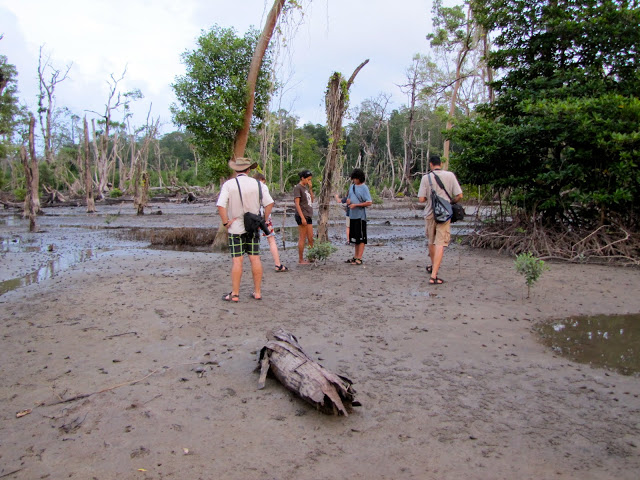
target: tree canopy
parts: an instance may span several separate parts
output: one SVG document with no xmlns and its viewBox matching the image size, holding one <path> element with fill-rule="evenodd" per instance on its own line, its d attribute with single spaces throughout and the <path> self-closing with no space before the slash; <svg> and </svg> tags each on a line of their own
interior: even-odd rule
<svg viewBox="0 0 640 480">
<path fill-rule="evenodd" d="M 242 38 L 237 36 L 234 29 L 215 26 L 197 38 L 197 49 L 183 53 L 182 59 L 187 71 L 185 75 L 177 78 L 172 86 L 180 105 L 172 105 L 173 120 L 177 124 L 185 127 L 193 136 L 193 141 L 209 170 L 209 175 L 212 179 L 224 176 L 227 171 L 227 161 L 231 158 L 234 139 L 237 132 L 242 126 L 247 94 L 246 85 L 249 68 L 258 38 L 259 32 L 251 28 Z M 262 120 L 266 114 L 269 101 L 271 56 L 267 50 L 257 82 L 255 95 L 254 122 Z"/>
<path fill-rule="evenodd" d="M 6 150 L 11 142 L 14 131 L 18 124 L 20 109 L 18 105 L 17 88 L 17 71 L 14 65 L 9 64 L 6 56 L 0 54 L 0 158 L 6 157 Z"/>
<path fill-rule="evenodd" d="M 530 214 L 535 212 L 548 221 L 569 223 L 599 221 L 615 214 L 628 224 L 635 222 L 640 211 L 640 129 L 640 83 L 638 49 L 640 42 L 640 9 L 635 2 L 608 0 L 476 0 L 471 3 L 477 19 L 487 31 L 498 33 L 487 62 L 502 75 L 492 84 L 496 91 L 496 101 L 478 108 L 480 115 L 458 124 L 449 135 L 463 149 L 455 158 L 456 171 L 464 182 L 492 185 L 508 193 L 511 200 Z"/>
</svg>

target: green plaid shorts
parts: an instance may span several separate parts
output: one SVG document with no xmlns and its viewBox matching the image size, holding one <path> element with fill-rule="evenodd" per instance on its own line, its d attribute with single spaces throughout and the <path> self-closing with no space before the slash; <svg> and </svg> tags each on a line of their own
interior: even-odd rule
<svg viewBox="0 0 640 480">
<path fill-rule="evenodd" d="M 259 255 L 260 237 L 245 233 L 246 234 L 228 234 L 228 246 L 232 257 L 239 257 L 246 253 L 248 255 Z"/>
</svg>

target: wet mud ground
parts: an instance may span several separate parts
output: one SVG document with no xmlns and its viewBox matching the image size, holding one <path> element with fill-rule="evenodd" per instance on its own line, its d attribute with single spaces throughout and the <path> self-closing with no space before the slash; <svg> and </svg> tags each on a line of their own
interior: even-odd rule
<svg viewBox="0 0 640 480">
<path fill-rule="evenodd" d="M 223 253 L 155 250 L 119 235 L 128 228 L 214 227 L 219 223 L 213 204 L 179 205 L 157 204 L 142 218 L 127 213 L 131 205 L 104 207 L 90 218 L 80 209 L 50 209 L 38 222 L 44 233 L 27 234 L 27 222 L 9 215 L 0 216 L 2 282 L 22 278 L 75 251 L 86 251 L 82 258 L 57 267 L 37 281 L 7 289 L 0 298 L 0 477 L 16 479 L 58 478 L 137 479 L 183 478 L 271 479 L 332 478 L 391 479 L 636 479 L 640 470 L 640 378 L 567 360 L 538 341 L 534 326 L 543 321 L 577 315 L 640 313 L 640 272 L 629 268 L 553 263 L 526 300 L 526 287 L 509 257 L 454 244 L 447 250 L 441 274 L 448 283 L 437 287 L 427 286 L 425 246 L 420 213 L 405 204 L 371 210 L 370 242 L 362 268 L 342 263 L 354 253 L 343 241 L 343 218 L 337 209 L 331 235 L 339 250 L 322 266 L 298 266 L 294 247 L 280 253 L 291 271 L 277 274 L 265 249 L 264 301 L 250 299 L 251 282 L 246 261 L 239 305 L 220 301 L 230 288 L 229 258 Z M 257 353 L 266 341 L 265 332 L 279 325 L 296 334 L 305 351 L 328 368 L 352 378 L 361 404 L 348 418 L 320 414 L 269 378 L 265 390 L 257 390 Z"/>
</svg>

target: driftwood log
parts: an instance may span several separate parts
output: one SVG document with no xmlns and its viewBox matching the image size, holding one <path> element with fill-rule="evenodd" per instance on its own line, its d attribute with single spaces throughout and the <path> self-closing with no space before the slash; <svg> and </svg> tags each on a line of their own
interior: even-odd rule
<svg viewBox="0 0 640 480">
<path fill-rule="evenodd" d="M 294 335 L 282 329 L 278 329 L 267 333 L 268 342 L 260 351 L 259 366 L 260 370 L 259 389 L 264 388 L 267 374 L 270 370 L 285 387 L 313 405 L 322 412 L 328 414 L 348 416 L 354 406 L 361 406 L 354 400 L 355 392 L 352 386 L 352 381 L 345 377 L 333 373 L 322 366 L 307 356 L 302 349 Z"/>
</svg>

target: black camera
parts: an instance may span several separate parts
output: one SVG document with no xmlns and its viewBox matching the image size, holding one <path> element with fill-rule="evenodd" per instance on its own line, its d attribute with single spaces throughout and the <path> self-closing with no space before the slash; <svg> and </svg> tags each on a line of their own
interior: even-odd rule
<svg viewBox="0 0 640 480">
<path fill-rule="evenodd" d="M 261 229 L 266 235 L 270 235 L 270 231 L 263 216 L 248 212 L 244 214 L 244 219 L 245 229 L 247 233 L 252 233 L 256 237 Z"/>
<path fill-rule="evenodd" d="M 264 233 L 267 237 L 270 233 L 270 231 L 268 226 L 264 218 L 261 218 L 259 225 L 259 227 Z"/>
</svg>

